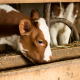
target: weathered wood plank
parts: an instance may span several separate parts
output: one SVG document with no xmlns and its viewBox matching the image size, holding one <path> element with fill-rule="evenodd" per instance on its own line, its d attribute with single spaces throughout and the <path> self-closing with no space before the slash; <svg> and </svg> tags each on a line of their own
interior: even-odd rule
<svg viewBox="0 0 80 80">
<path fill-rule="evenodd" d="M 9 55 L 1 57 L 0 58 L 0 70 L 5 69 L 3 70 L 7 69 L 14 68 L 22 66 L 29 66 L 33 64 L 23 56 L 21 55 L 7 56 Z"/>
<path fill-rule="evenodd" d="M 45 3 L 50 2 L 48 3 L 53 2 L 80 2 L 80 0 L 0 0 L 0 3 Z"/>
<path fill-rule="evenodd" d="M 67 48 L 64 49 L 52 50 L 53 57 L 53 61 L 63 60 L 75 58 L 79 58 L 80 56 L 80 47 L 71 47 L 73 48 L 69 48 L 65 49 Z"/>
<path fill-rule="evenodd" d="M 49 64 L 42 65 L 31 67 L 18 69 L 9 71 L 0 72 L 0 80 L 80 80 L 80 59 L 73 59 L 75 60 L 70 60 L 59 62 L 57 62 Z"/>
<path fill-rule="evenodd" d="M 22 55 L 18 55 L 10 56 L 6 55 L 8 56 L 4 56 L 0 57 L 0 70 L 4 70 L 10 68 L 14 68 L 22 66 L 27 66 L 34 65 Z M 74 58 L 79 58 L 80 56 L 80 47 L 72 47 L 74 48 L 60 49 L 56 50 L 52 50 L 53 60 L 53 62 L 62 60 L 66 60 Z"/>
</svg>

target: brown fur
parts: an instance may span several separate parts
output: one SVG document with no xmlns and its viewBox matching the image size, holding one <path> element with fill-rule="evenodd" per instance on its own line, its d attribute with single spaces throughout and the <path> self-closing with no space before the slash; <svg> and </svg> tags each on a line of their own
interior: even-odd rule
<svg viewBox="0 0 80 80">
<path fill-rule="evenodd" d="M 25 50 L 29 50 L 24 52 L 26 52 L 26 54 L 23 52 L 22 54 L 34 63 L 46 63 L 46 61 L 42 59 L 44 59 L 44 54 L 43 54 L 45 50 L 45 49 L 47 46 L 47 41 L 46 41 L 42 32 L 39 28 L 39 23 L 36 23 L 34 20 L 39 18 L 39 15 L 37 11 L 33 10 L 31 14 L 31 18 L 27 16 L 26 16 L 19 12 L 13 11 L 6 13 L 6 12 L 5 10 L 1 10 L 0 13 L 0 37 L 4 37 L 9 36 L 16 34 L 16 35 L 20 35 L 20 42 Z M 38 42 L 39 41 L 41 41 L 39 40 L 43 41 L 43 46 L 39 45 Z M 50 61 L 52 61 L 52 56 L 50 56 Z M 27 25 L 27 29 L 26 27 Z M 26 35 L 27 34 L 29 35 Z"/>
<path fill-rule="evenodd" d="M 15 35 L 14 34 L 20 35 L 19 28 L 18 26 L 20 22 L 20 20 L 25 19 L 30 19 L 30 18 L 26 16 L 19 12 L 13 11 L 12 11 L 8 13 L 7 14 L 5 10 L 1 10 L 0 13 L 0 37 L 5 36 Z M 5 33 L 4 34 L 4 32 L 5 32 Z"/>
</svg>

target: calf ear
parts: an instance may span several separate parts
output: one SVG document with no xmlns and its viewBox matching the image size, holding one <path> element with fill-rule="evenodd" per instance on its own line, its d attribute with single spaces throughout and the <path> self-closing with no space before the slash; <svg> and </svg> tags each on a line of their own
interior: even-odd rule
<svg viewBox="0 0 80 80">
<path fill-rule="evenodd" d="M 36 10 L 32 10 L 31 13 L 31 18 L 34 19 L 39 19 L 39 15 L 37 11 Z"/>
<path fill-rule="evenodd" d="M 27 19 L 23 19 L 22 21 L 21 19 L 19 26 L 19 30 L 21 35 L 26 35 L 28 31 L 29 32 L 31 29 L 31 22 Z"/>
</svg>

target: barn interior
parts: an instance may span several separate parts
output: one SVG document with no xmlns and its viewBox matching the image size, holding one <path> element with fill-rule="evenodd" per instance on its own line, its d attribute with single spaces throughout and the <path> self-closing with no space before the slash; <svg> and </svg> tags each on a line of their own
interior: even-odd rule
<svg viewBox="0 0 80 80">
<path fill-rule="evenodd" d="M 41 70 L 43 70 L 41 69 L 45 67 L 42 65 L 48 66 L 48 68 L 53 66 L 49 66 L 51 65 L 50 64 L 54 65 L 52 64 L 59 62 L 61 63 L 59 63 L 58 64 L 62 63 L 60 64 L 62 64 L 61 66 L 63 65 L 62 60 L 63 61 L 65 61 L 70 60 L 71 62 L 71 63 L 75 64 L 74 63 L 77 65 L 78 63 L 76 64 L 75 61 L 78 61 L 79 63 L 80 61 L 79 61 L 75 59 L 79 59 L 80 57 L 80 42 L 78 41 L 73 41 L 75 42 L 71 42 L 67 45 L 60 45 L 56 47 L 51 46 L 52 53 L 53 57 L 53 62 L 51 63 L 46 64 L 41 64 L 41 66 L 37 65 L 35 67 L 35 64 L 34 64 L 24 57 L 23 54 L 22 54 L 19 52 L 13 50 L 11 46 L 5 45 L 4 44 L 4 48 L 5 50 L 1 52 L 0 53 L 0 72 L 2 77 L 3 73 L 3 72 L 7 72 L 8 70 L 8 72 L 12 70 L 18 70 L 23 69 L 23 73 L 25 69 L 23 68 L 27 68 L 27 70 L 31 68 L 32 68 L 34 72 L 34 68 L 36 70 L 35 68 L 39 69 L 36 71 Z M 40 17 L 44 17 L 45 16 L 44 11 L 44 5 L 46 4 L 42 3 L 21 3 L 11 4 L 12 3 L 8 4 L 22 13 L 28 16 L 30 16 L 31 11 L 32 9 L 36 9 L 39 13 Z M 78 9 L 78 14 L 76 19 L 75 20 L 74 25 L 76 28 L 78 32 L 80 38 L 80 4 L 79 2 Z M 73 73 L 75 74 L 75 72 L 73 71 L 74 72 L 69 75 L 73 76 Z M 79 79 L 76 78 L 72 80 L 77 80 L 75 79 L 79 80 L 80 78 L 79 76 Z M 78 67 L 79 69 L 80 63 L 79 66 L 75 67 L 77 68 Z M 74 60 L 73 63 L 71 60 Z M 66 74 L 69 76 L 67 72 Z M 58 79 L 59 80 L 60 80 L 59 76 Z M 15 80 L 19 80 L 21 79 L 17 79 Z M 71 78 L 67 79 L 69 78 L 66 79 L 68 80 Z M 68 62 L 63 63 L 65 64 L 66 63 Z M 2 80 L 2 78 L 0 79 L 1 80 Z M 8 80 L 10 79 L 5 79 Z M 49 79 L 44 79 L 47 80 Z M 16 71 L 15 73 L 17 73 Z M 25 78 L 24 80 L 26 80 Z M 35 80 L 37 80 L 36 78 Z"/>
</svg>

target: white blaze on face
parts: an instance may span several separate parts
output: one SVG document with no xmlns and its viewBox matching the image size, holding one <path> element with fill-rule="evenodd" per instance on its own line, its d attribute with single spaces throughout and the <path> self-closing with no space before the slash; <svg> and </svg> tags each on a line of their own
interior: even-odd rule
<svg viewBox="0 0 80 80">
<path fill-rule="evenodd" d="M 46 24 L 45 20 L 42 18 L 41 18 L 38 20 L 36 21 L 40 23 L 40 24 L 39 28 L 42 32 L 44 36 L 44 37 L 48 44 L 45 50 L 44 56 L 44 60 L 49 61 L 50 60 L 50 56 L 52 56 L 51 50 L 50 47 L 50 38 L 49 29 L 47 25 Z"/>
</svg>

